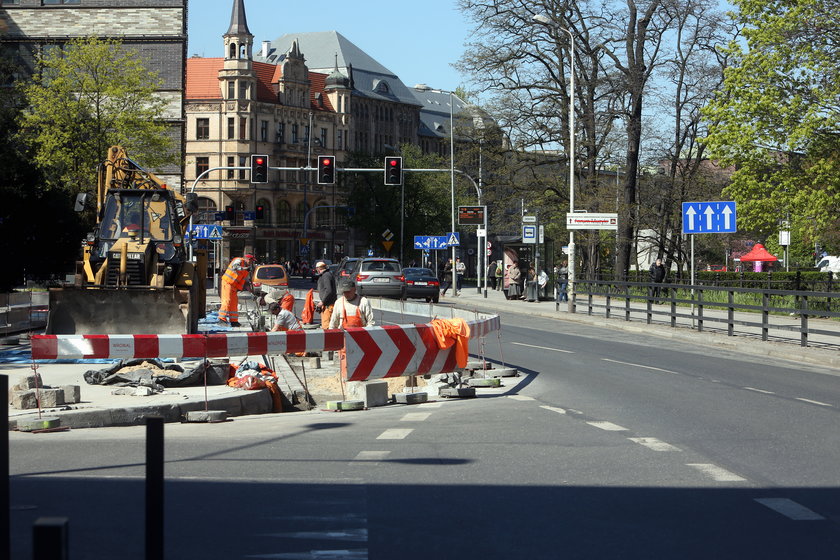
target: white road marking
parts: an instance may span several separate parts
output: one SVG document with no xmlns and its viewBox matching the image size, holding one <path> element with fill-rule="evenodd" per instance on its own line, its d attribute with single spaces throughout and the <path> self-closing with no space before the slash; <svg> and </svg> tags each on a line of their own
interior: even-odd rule
<svg viewBox="0 0 840 560">
<path fill-rule="evenodd" d="M 795 521 L 805 521 L 824 520 L 824 517 L 798 503 L 786 498 L 756 498 L 755 501 Z"/>
<path fill-rule="evenodd" d="M 542 405 L 541 408 L 562 414 L 566 414 L 566 410 L 562 408 L 549 406 L 545 405 Z"/>
<path fill-rule="evenodd" d="M 399 421 L 423 421 L 427 419 L 432 413 L 406 413 Z"/>
<path fill-rule="evenodd" d="M 414 429 L 387 429 L 375 439 L 403 439 L 409 435 Z"/>
<path fill-rule="evenodd" d="M 646 365 L 620 361 L 616 360 L 608 359 L 603 359 L 605 361 L 618 364 L 625 365 L 658 371 L 666 373 L 675 374 L 680 374 L 677 372 L 673 371 Z"/>
<path fill-rule="evenodd" d="M 613 423 L 605 421 L 595 421 L 587 423 L 597 428 L 608 431 L 626 431 L 627 429 L 623 427 Z"/>
<path fill-rule="evenodd" d="M 531 401 L 536 400 L 532 397 L 531 397 L 524 395 L 514 394 L 516 395 L 508 395 L 508 398 L 515 399 L 513 400 L 527 401 Z"/>
<path fill-rule="evenodd" d="M 629 440 L 644 446 L 655 451 L 681 451 L 680 449 L 672 445 L 657 439 L 658 438 L 643 437 L 639 438 L 628 438 Z"/>
<path fill-rule="evenodd" d="M 751 387 L 743 387 L 743 389 L 760 393 L 767 394 L 775 394 L 774 392 L 760 389 Z"/>
<path fill-rule="evenodd" d="M 818 401 L 805 398 L 797 397 L 794 399 L 804 402 L 821 406 L 829 407 L 833 406 L 831 404 Z"/>
<path fill-rule="evenodd" d="M 307 531 L 263 534 L 260 536 L 295 539 L 310 539 L 339 540 L 357 542 L 366 542 L 368 538 L 367 528 L 359 528 L 357 529 L 351 529 L 328 531 Z"/>
<path fill-rule="evenodd" d="M 512 342 L 511 344 L 528 347 L 558 352 L 563 353 L 575 353 L 572 351 L 561 349 L 547 347 L 516 342 Z"/>
<path fill-rule="evenodd" d="M 427 402 L 425 403 L 420 404 L 416 405 L 419 407 L 426 408 L 437 408 L 441 407 L 443 403 L 441 402 Z"/>
<path fill-rule="evenodd" d="M 357 455 L 352 461 L 360 461 L 369 463 L 384 460 L 390 453 L 390 451 L 360 451 Z"/>
<path fill-rule="evenodd" d="M 697 469 L 707 475 L 717 482 L 730 482 L 745 481 L 746 479 L 742 477 L 724 469 L 713 464 L 688 464 L 686 465 Z"/>
<path fill-rule="evenodd" d="M 365 560 L 369 558 L 367 549 L 348 550 L 312 550 L 306 553 L 302 552 L 278 553 L 249 555 L 245 558 L 254 558 L 284 560 L 307 560 L 330 559 Z"/>
</svg>

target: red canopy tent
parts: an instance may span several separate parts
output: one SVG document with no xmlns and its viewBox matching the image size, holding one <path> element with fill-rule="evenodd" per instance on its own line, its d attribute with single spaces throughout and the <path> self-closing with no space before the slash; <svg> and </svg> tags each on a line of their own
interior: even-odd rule
<svg viewBox="0 0 840 560">
<path fill-rule="evenodd" d="M 769 253 L 763 245 L 757 242 L 748 253 L 740 257 L 740 262 L 773 262 L 778 260 L 776 257 Z"/>
<path fill-rule="evenodd" d="M 741 262 L 755 262 L 754 269 L 757 272 L 762 272 L 762 262 L 774 262 L 778 260 L 775 256 L 769 253 L 766 249 L 763 244 L 756 243 L 748 253 L 740 257 Z"/>
</svg>

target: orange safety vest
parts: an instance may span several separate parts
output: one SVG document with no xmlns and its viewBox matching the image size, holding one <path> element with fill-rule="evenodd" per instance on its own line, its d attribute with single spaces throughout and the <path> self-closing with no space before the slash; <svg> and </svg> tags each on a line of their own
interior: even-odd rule
<svg viewBox="0 0 840 560">
<path fill-rule="evenodd" d="M 229 264 L 223 276 L 223 282 L 233 285 L 238 292 L 243 289 L 249 275 L 249 271 L 244 259 L 242 258 L 235 258 Z"/>
</svg>

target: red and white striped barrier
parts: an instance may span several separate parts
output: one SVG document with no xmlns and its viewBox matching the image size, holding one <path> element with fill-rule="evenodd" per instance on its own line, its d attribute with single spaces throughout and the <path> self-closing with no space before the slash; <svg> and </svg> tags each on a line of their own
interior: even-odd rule
<svg viewBox="0 0 840 560">
<path fill-rule="evenodd" d="M 345 359 L 342 363 L 342 372 L 348 381 L 355 381 L 455 371 L 456 367 L 454 346 L 444 349 L 439 348 L 432 326 L 426 324 L 406 325 L 347 329 Z M 498 316 L 492 316 L 487 318 L 468 322 L 471 339 L 479 338 L 500 329 L 500 320 Z"/>
<path fill-rule="evenodd" d="M 136 358 L 210 358 L 221 357 L 339 350 L 344 347 L 344 332 L 340 330 L 311 330 L 311 331 L 265 332 L 241 332 L 200 335 L 33 335 L 31 343 L 32 359 L 103 359 Z"/>
</svg>

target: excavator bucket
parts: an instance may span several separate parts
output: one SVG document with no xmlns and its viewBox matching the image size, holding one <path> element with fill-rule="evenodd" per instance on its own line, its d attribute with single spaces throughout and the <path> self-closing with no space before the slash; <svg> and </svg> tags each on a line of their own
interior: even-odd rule
<svg viewBox="0 0 840 560">
<path fill-rule="evenodd" d="M 191 304 L 189 292 L 166 289 L 161 290 L 143 289 L 131 290 L 127 289 L 64 288 L 50 290 L 49 313 L 46 334 L 189 334 L 188 310 Z"/>
</svg>

